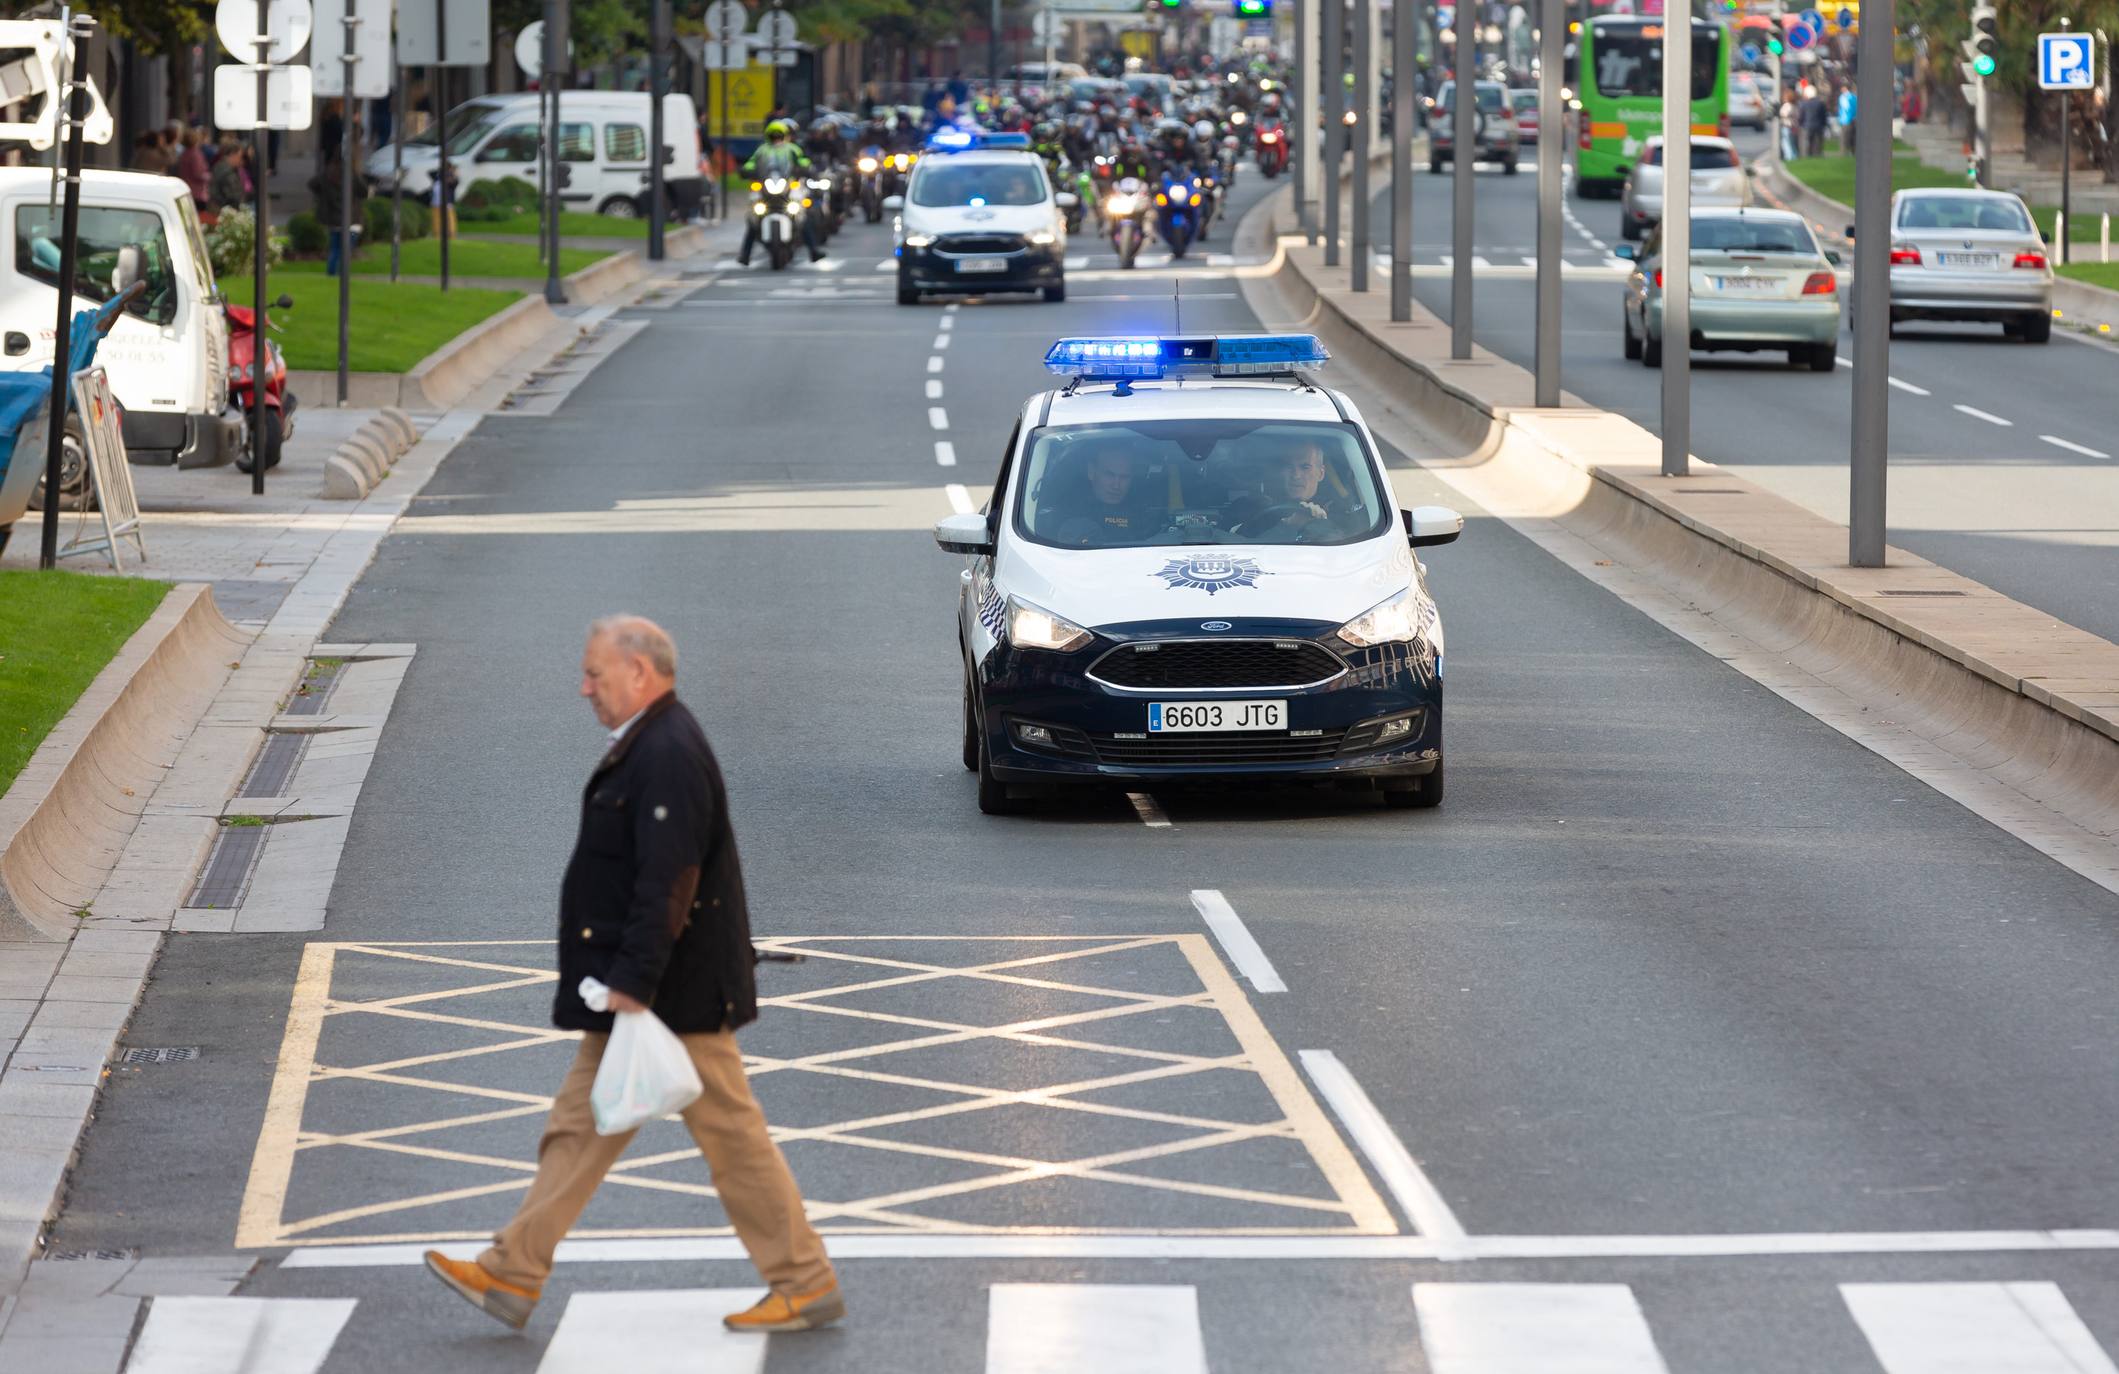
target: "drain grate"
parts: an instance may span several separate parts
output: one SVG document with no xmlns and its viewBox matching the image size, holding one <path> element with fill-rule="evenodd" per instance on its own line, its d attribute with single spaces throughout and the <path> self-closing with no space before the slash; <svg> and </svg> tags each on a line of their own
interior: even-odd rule
<svg viewBox="0 0 2119 1374">
<path fill-rule="evenodd" d="M 299 733 L 271 732 L 238 795 L 244 797 L 278 797 L 283 795 L 306 749 L 309 736 Z"/>
<path fill-rule="evenodd" d="M 136 1248 L 118 1249 L 72 1250 L 59 1250 L 47 1251 L 41 1258 L 43 1262 L 61 1263 L 93 1261 L 104 1262 L 133 1261 L 140 1257 L 140 1251 Z"/>
<path fill-rule="evenodd" d="M 304 679 L 287 705 L 285 715 L 317 715 L 323 712 L 325 705 L 343 670 L 343 663 L 312 660 Z"/>
<path fill-rule="evenodd" d="M 195 1061 L 199 1056 L 199 1048 L 194 1046 L 178 1047 L 139 1047 L 126 1049 L 119 1057 L 119 1062 L 127 1064 L 165 1064 Z"/>
<path fill-rule="evenodd" d="M 1951 589 L 1881 589 L 1874 594 L 1881 596 L 1898 597 L 1944 597 L 1963 598 L 1969 595 L 1967 591 Z"/>
<path fill-rule="evenodd" d="M 1748 493 L 1741 489 L 1707 488 L 1673 488 L 1674 493 L 1687 495 L 1704 494 L 1714 494 L 1743 495 Z"/>
<path fill-rule="evenodd" d="M 229 909 L 237 906 L 246 887 L 251 869 L 262 848 L 270 826 L 223 826 L 203 872 L 184 905 L 194 908 Z"/>
</svg>

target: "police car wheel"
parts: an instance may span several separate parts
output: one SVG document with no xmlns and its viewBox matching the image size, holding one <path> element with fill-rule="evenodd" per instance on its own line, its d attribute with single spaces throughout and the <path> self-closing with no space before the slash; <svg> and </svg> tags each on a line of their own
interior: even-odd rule
<svg viewBox="0 0 2119 1374">
<path fill-rule="evenodd" d="M 980 737 L 970 683 L 967 678 L 963 690 L 962 733 L 962 761 L 967 771 L 978 772 L 980 763 Z"/>
<path fill-rule="evenodd" d="M 897 303 L 902 306 L 917 305 L 920 299 L 920 293 L 916 287 L 912 285 L 909 276 L 901 273 L 897 284 Z"/>
<path fill-rule="evenodd" d="M 1438 760 L 1435 769 L 1417 780 L 1418 786 L 1413 790 L 1386 790 L 1383 795 L 1386 806 L 1401 809 L 1423 809 L 1435 807 L 1442 802 L 1444 793 L 1444 764 Z"/>
<path fill-rule="evenodd" d="M 1010 796 L 1007 784 L 993 775 L 982 740 L 978 753 L 977 784 L 977 798 L 980 811 L 988 815 L 1007 815 L 1020 813 L 1022 804 Z"/>
<path fill-rule="evenodd" d="M 1064 283 L 1043 288 L 1043 299 L 1049 303 L 1060 303 L 1066 300 L 1066 289 Z"/>
</svg>

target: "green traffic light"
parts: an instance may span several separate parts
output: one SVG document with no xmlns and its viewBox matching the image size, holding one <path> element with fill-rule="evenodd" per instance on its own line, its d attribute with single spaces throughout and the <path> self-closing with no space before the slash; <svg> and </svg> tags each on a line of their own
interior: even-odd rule
<svg viewBox="0 0 2119 1374">
<path fill-rule="evenodd" d="M 1998 67 L 1994 56 L 1986 54 L 1979 54 L 1973 61 L 1972 65 L 1976 74 L 1981 77 L 1992 76 Z"/>
<path fill-rule="evenodd" d="M 1784 43 L 1778 38 L 1769 40 L 1768 45 L 1768 49 L 1770 53 L 1776 56 L 1782 55 L 1784 51 Z"/>
</svg>

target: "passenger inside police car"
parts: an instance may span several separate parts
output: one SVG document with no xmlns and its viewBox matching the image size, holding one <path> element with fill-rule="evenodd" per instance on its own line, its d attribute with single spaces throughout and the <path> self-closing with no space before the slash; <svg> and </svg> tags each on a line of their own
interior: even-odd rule
<svg viewBox="0 0 2119 1374">
<path fill-rule="evenodd" d="M 1047 524 L 1057 542 L 1088 547 L 1143 543 L 1160 528 L 1162 521 L 1142 492 L 1136 457 L 1127 445 L 1115 440 L 1103 440 L 1088 449 L 1081 471 L 1080 484 L 1074 494 L 1055 503 L 1052 520 Z"/>
</svg>

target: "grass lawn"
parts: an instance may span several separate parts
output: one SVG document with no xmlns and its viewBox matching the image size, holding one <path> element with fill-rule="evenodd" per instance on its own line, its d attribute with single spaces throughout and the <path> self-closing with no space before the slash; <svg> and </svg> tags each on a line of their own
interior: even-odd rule
<svg viewBox="0 0 2119 1374">
<path fill-rule="evenodd" d="M 0 723 L 0 793 L 8 788 L 49 733 L 114 656 L 158 606 L 172 585 L 162 581 L 72 573 L 0 570 Z"/>
<path fill-rule="evenodd" d="M 2108 289 L 2119 290 L 2119 260 L 2110 263 L 2078 262 L 2055 266 L 2054 270 L 2059 275 Z"/>
<path fill-rule="evenodd" d="M 522 298 L 522 292 L 453 286 L 446 294 L 434 286 L 356 276 L 351 283 L 350 367 L 355 371 L 406 372 L 449 340 Z M 337 364 L 338 282 L 317 272 L 302 272 L 298 264 L 275 271 L 267 288 L 273 297 L 287 293 L 296 303 L 290 311 L 274 312 L 275 336 L 293 370 L 334 370 Z M 220 283 L 231 302 L 242 305 L 252 303 L 252 281 L 246 272 Z"/>
<path fill-rule="evenodd" d="M 1813 190 L 1845 205 L 1852 205 L 1855 192 L 1854 158 L 1841 153 L 1783 163 L 1786 170 Z M 1931 187 L 1963 187 L 1968 185 L 1961 172 L 1951 172 L 1924 164 L 1913 153 L 1894 153 L 1892 161 L 1892 189 Z M 2097 216 L 2079 213 L 2067 226 L 2070 243 L 2097 243 L 2101 226 Z M 2050 238 L 2057 206 L 2030 206 L 2038 226 Z M 1900 143 L 1894 147 L 1903 149 L 1908 146 Z"/>
<path fill-rule="evenodd" d="M 506 242 L 452 237 L 450 249 L 451 275 L 516 278 L 542 281 L 547 274 L 534 242 Z M 440 272 L 440 243 L 432 237 L 401 243 L 400 272 L 413 276 L 438 276 Z M 367 245 L 355 256 L 354 277 L 388 275 L 390 258 L 388 242 Z M 561 247 L 561 275 L 582 269 L 610 254 L 606 252 Z M 322 275 L 325 263 L 314 259 L 282 264 L 282 271 Z"/>
<path fill-rule="evenodd" d="M 562 211 L 560 217 L 561 238 L 588 237 L 636 239 L 644 243 L 648 235 L 647 221 L 642 218 L 626 219 L 579 211 Z M 524 210 L 505 220 L 476 221 L 459 216 L 459 231 L 465 235 L 489 234 L 535 238 L 539 232 L 537 212 Z"/>
</svg>

